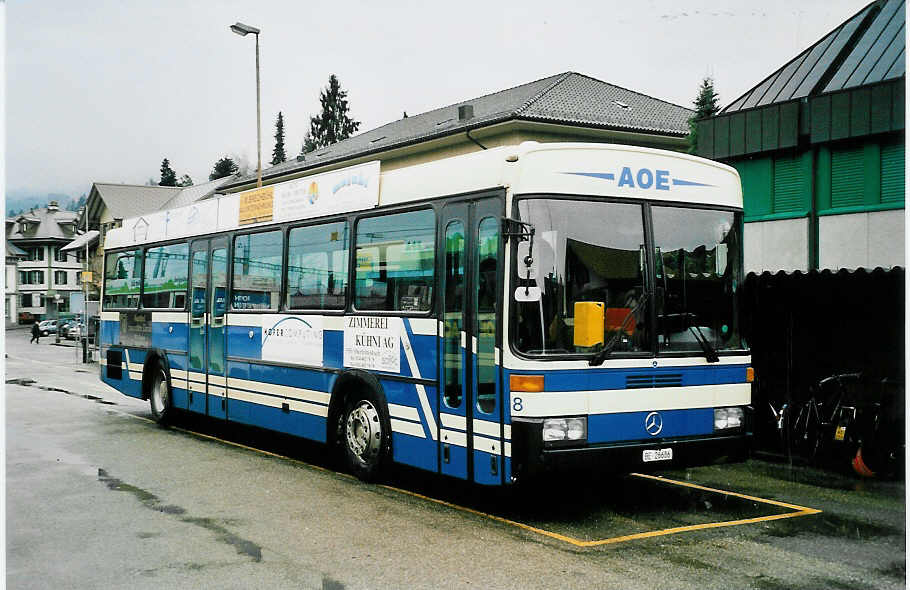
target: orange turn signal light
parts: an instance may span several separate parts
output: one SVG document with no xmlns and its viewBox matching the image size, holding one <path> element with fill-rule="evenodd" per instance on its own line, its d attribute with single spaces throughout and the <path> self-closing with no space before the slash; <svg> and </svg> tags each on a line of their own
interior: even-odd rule
<svg viewBox="0 0 910 590">
<path fill-rule="evenodd" d="M 747 367 L 746 372 L 746 382 L 751 383 L 754 381 L 754 371 L 753 367 Z"/>
<path fill-rule="evenodd" d="M 533 392 L 542 392 L 544 389 L 544 375 L 526 375 L 512 374 L 510 377 L 510 391 Z"/>
</svg>

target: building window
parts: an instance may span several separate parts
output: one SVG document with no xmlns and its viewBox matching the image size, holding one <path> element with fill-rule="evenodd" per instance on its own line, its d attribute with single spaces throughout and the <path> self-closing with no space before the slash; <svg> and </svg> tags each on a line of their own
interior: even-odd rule
<svg viewBox="0 0 910 590">
<path fill-rule="evenodd" d="M 39 285 L 44 283 L 44 272 L 39 270 L 34 270 L 30 271 L 20 271 L 19 277 L 21 285 Z"/>
<path fill-rule="evenodd" d="M 54 248 L 54 260 L 58 262 L 67 262 L 68 258 L 67 252 L 63 251 L 59 245 Z"/>
<path fill-rule="evenodd" d="M 356 233 L 356 262 L 355 307 L 361 310 L 406 311 L 425 311 L 430 309 L 434 276 L 435 244 L 435 212 L 430 209 L 421 210 L 364 219 L 358 222 Z"/>
<path fill-rule="evenodd" d="M 27 256 L 27 261 L 44 261 L 44 246 L 37 246 L 39 247 L 26 248 Z"/>
<path fill-rule="evenodd" d="M 56 285 L 67 285 L 67 272 L 63 271 L 55 271 L 54 276 L 54 281 Z"/>
<path fill-rule="evenodd" d="M 345 302 L 348 262 L 348 234 L 346 221 L 312 226 L 295 228 L 290 231 L 288 250 L 288 279 L 287 304 L 289 309 L 343 309 Z"/>
<path fill-rule="evenodd" d="M 243 235 L 235 237 L 233 259 L 232 308 L 242 310 L 278 310 L 281 276 L 283 239 L 281 230 L 261 233 Z"/>
</svg>

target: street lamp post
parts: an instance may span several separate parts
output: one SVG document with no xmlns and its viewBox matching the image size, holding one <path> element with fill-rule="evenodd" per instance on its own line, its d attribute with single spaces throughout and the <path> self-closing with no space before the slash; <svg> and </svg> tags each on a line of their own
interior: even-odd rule
<svg viewBox="0 0 910 590">
<path fill-rule="evenodd" d="M 257 188 L 262 186 L 261 142 L 261 126 L 260 103 L 260 78 L 259 55 L 259 37 L 260 29 L 238 22 L 230 26 L 231 31 L 241 36 L 245 36 L 250 33 L 254 34 L 256 38 L 256 90 L 257 112 L 256 118 L 257 124 Z"/>
</svg>

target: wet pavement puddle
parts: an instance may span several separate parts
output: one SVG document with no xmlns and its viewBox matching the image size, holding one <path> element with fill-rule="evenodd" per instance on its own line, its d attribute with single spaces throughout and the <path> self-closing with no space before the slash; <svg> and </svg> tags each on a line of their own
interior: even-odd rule
<svg viewBox="0 0 910 590">
<path fill-rule="evenodd" d="M 141 488 L 124 482 L 112 476 L 105 470 L 99 467 L 97 476 L 99 481 L 106 485 L 111 491 L 126 492 L 132 494 L 145 507 L 165 514 L 178 516 L 180 521 L 201 527 L 213 533 L 217 541 L 234 547 L 238 554 L 245 555 L 251 558 L 255 562 L 262 562 L 262 550 L 260 546 L 235 534 L 211 518 L 194 517 L 186 515 L 186 510 L 179 506 L 162 504 L 158 496 Z"/>
<path fill-rule="evenodd" d="M 57 392 L 94 401 L 97 403 L 105 405 L 117 405 L 117 403 L 112 401 L 106 400 L 99 396 L 88 394 L 83 394 L 75 392 L 62 388 L 51 386 L 43 386 L 39 385 L 38 388 L 45 391 Z M 7 379 L 5 383 L 29 387 L 35 385 L 37 381 L 26 378 L 16 378 L 14 379 Z"/>
</svg>

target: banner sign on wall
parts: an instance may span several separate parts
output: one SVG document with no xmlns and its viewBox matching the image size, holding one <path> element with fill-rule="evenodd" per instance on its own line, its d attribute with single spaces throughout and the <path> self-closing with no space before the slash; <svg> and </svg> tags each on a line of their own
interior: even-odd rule
<svg viewBox="0 0 910 590">
<path fill-rule="evenodd" d="M 400 373 L 400 347 L 401 319 L 393 317 L 374 317 L 357 316 L 345 318 L 343 362 L 346 367 L 358 368 L 396 373 Z"/>
</svg>

